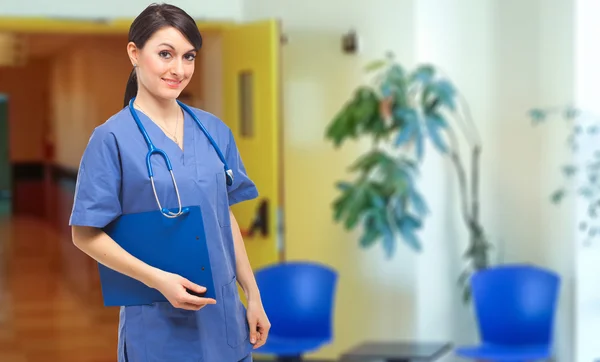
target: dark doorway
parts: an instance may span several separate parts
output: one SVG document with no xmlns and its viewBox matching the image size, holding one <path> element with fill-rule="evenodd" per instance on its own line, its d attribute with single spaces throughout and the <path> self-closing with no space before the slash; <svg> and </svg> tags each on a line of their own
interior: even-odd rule
<svg viewBox="0 0 600 362">
<path fill-rule="evenodd" d="M 4 94 L 0 94 L 0 216 L 8 215 L 11 211 L 11 191 L 12 187 L 11 182 L 11 167 L 9 157 L 9 134 L 8 97 Z"/>
</svg>

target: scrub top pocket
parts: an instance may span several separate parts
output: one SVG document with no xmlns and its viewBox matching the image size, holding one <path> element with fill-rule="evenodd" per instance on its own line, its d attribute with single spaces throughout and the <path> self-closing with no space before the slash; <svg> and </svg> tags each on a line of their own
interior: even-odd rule
<svg viewBox="0 0 600 362">
<path fill-rule="evenodd" d="M 249 325 L 247 321 L 247 317 L 246 309 L 240 300 L 237 288 L 236 277 L 234 277 L 232 281 L 223 286 L 223 305 L 225 313 L 225 318 L 227 342 L 233 348 L 237 347 L 249 337 Z"/>
</svg>

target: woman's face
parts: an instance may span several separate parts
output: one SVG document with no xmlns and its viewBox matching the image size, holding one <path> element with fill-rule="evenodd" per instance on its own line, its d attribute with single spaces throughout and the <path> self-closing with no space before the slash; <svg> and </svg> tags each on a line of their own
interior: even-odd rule
<svg viewBox="0 0 600 362">
<path fill-rule="evenodd" d="M 141 50 L 132 43 L 128 43 L 128 52 L 133 63 L 137 65 L 136 71 L 140 90 L 144 90 L 155 97 L 165 99 L 176 99 L 187 85 L 194 72 L 196 52 L 193 45 L 176 29 L 172 27 L 166 27 L 155 32 Z"/>
</svg>

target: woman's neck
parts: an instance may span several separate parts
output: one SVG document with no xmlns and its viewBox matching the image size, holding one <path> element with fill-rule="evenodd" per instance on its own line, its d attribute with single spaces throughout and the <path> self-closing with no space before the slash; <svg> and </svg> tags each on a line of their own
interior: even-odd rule
<svg viewBox="0 0 600 362">
<path fill-rule="evenodd" d="M 160 99 L 140 90 L 136 97 L 134 104 L 151 118 L 156 117 L 159 122 L 164 122 L 169 126 L 177 121 L 177 112 L 179 112 L 179 106 L 175 99 Z"/>
</svg>

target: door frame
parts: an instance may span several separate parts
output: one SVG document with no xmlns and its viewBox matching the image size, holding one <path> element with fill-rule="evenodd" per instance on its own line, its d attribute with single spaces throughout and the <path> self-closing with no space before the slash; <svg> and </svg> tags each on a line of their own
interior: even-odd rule
<svg viewBox="0 0 600 362">
<path fill-rule="evenodd" d="M 127 33 L 134 18 L 94 19 L 93 18 L 87 19 L 83 18 L 79 19 L 67 19 L 44 17 L 28 17 L 0 16 L 0 32 L 10 32 L 26 34 L 36 33 L 53 34 L 120 34 Z M 200 31 L 217 31 L 225 29 L 235 25 L 237 23 L 222 21 L 211 21 L 197 19 L 196 22 Z"/>
</svg>

